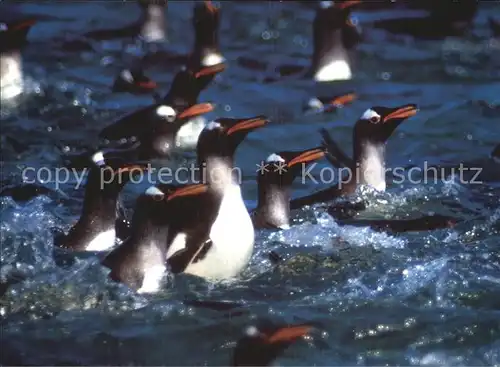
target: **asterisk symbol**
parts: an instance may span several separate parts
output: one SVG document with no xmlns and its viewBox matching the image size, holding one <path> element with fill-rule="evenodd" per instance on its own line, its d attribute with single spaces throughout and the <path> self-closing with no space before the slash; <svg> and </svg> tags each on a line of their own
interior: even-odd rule
<svg viewBox="0 0 500 367">
<path fill-rule="evenodd" d="M 284 162 L 279 161 L 274 163 L 275 171 L 276 173 L 277 171 L 280 175 L 283 174 L 287 172 L 287 164 Z"/>
<path fill-rule="evenodd" d="M 269 164 L 263 161 L 262 161 L 258 164 L 256 164 L 257 168 L 257 173 L 263 174 L 267 172 L 269 172 Z"/>
</svg>

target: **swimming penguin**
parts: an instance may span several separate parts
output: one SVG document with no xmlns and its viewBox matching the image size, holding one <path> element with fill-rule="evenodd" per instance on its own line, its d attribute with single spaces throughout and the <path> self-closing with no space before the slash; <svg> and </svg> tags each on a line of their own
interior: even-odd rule
<svg viewBox="0 0 500 367">
<path fill-rule="evenodd" d="M 256 208 L 252 213 L 252 217 L 255 228 L 273 228 L 288 229 L 290 225 L 290 191 L 293 181 L 301 172 L 305 165 L 321 158 L 324 156 L 324 148 L 315 148 L 302 151 L 287 151 L 271 154 L 265 161 L 261 162 L 260 168 L 257 174 L 258 194 L 258 203 Z"/>
<path fill-rule="evenodd" d="M 373 22 L 374 28 L 380 28 L 395 34 L 404 34 L 423 39 L 441 39 L 451 36 L 463 36 L 469 31 L 477 11 L 479 2 L 476 0 L 464 0 L 460 1 L 449 0 L 431 1 L 408 2 L 408 4 L 428 10 L 428 14 L 422 17 L 386 19 Z"/>
<path fill-rule="evenodd" d="M 166 0 L 159 1 L 139 0 L 138 2 L 141 12 L 139 19 L 135 23 L 119 28 L 96 30 L 85 33 L 85 37 L 96 40 L 107 40 L 119 38 L 134 38 L 138 37 L 146 42 L 162 42 L 167 39 L 167 35 L 165 11 L 167 4 Z"/>
<path fill-rule="evenodd" d="M 0 84 L 1 88 L 0 92 L 1 100 L 6 101 L 14 98 L 18 96 L 23 92 L 24 84 L 22 58 L 21 50 L 26 43 L 28 34 L 31 28 L 35 24 L 35 20 L 27 17 L 23 19 L 8 21 L 0 20 Z M 8 10 L 10 14 L 10 9 L 1 8 L 4 10 Z M 2 14 L 2 19 L 3 17 L 7 14 Z"/>
<path fill-rule="evenodd" d="M 123 187 L 137 174 L 141 173 L 146 169 L 146 165 L 133 164 L 124 162 L 122 158 L 114 157 L 104 157 L 103 152 L 97 152 L 92 157 L 94 165 L 89 171 L 86 184 L 84 201 L 81 215 L 79 220 L 69 231 L 67 235 L 55 237 L 54 244 L 58 247 L 79 251 L 106 251 L 114 247 L 116 238 L 116 224 L 119 214 L 119 195 Z"/>
<path fill-rule="evenodd" d="M 307 114 L 330 113 L 335 112 L 339 109 L 354 101 L 357 97 L 355 93 L 351 92 L 343 95 L 336 96 L 332 98 L 328 97 L 311 97 L 303 107 L 303 111 Z"/>
<path fill-rule="evenodd" d="M 244 337 L 239 340 L 233 352 L 231 363 L 232 366 L 265 366 L 269 365 L 293 343 L 303 337 L 311 333 L 313 326 L 305 324 L 292 325 L 278 324 L 267 321 L 261 321 L 259 326 L 252 325 L 246 328 Z"/>
<path fill-rule="evenodd" d="M 151 93 L 157 88 L 157 84 L 147 76 L 144 73 L 143 69 L 138 67 L 130 69 L 125 69 L 121 70 L 114 83 L 112 87 L 112 92 L 127 92 L 132 94 L 136 94 Z"/>
<path fill-rule="evenodd" d="M 377 106 L 366 110 L 356 123 L 353 130 L 353 161 L 342 152 L 336 163 L 349 168 L 348 178 L 342 178 L 337 185 L 305 197 L 292 200 L 290 205 L 291 209 L 320 202 L 328 201 L 340 196 L 353 193 L 359 185 L 367 185 L 379 191 L 385 191 L 386 187 L 385 168 L 385 144 L 394 131 L 403 121 L 417 113 L 417 105 L 409 104 L 394 108 Z M 341 152 L 337 146 L 332 148 L 336 152 Z"/>
<path fill-rule="evenodd" d="M 248 263 L 253 252 L 254 236 L 254 228 L 248 211 L 243 200 L 238 177 L 234 177 L 235 171 L 233 163 L 236 149 L 249 132 L 265 125 L 268 121 L 262 116 L 243 119 L 221 118 L 208 124 L 200 135 L 197 148 L 198 165 L 201 171 L 201 178 L 208 186 L 206 199 L 209 203 L 199 207 L 198 210 L 206 210 L 208 219 L 177 230 L 172 229 L 169 233 L 169 238 L 167 242 L 167 262 L 171 271 L 176 274 L 181 272 L 197 276 L 214 281 L 232 278 L 238 275 Z"/>
<path fill-rule="evenodd" d="M 203 210 L 197 210 L 197 206 L 207 203 L 197 200 L 197 196 L 207 192 L 208 186 L 203 184 L 191 184 L 177 187 L 173 185 L 150 186 L 137 200 L 131 224 L 131 234 L 122 244 L 107 255 L 102 264 L 111 269 L 110 276 L 113 280 L 123 283 L 140 293 L 155 293 L 161 288 L 161 281 L 167 269 L 166 265 L 166 242 L 169 232 L 173 230 L 179 230 L 179 223 L 184 226 L 193 225 L 200 221 L 205 221 L 209 219 L 202 216 Z"/>
<path fill-rule="evenodd" d="M 196 104 L 200 91 L 197 78 L 198 73 L 194 73 L 187 69 L 183 69 L 175 76 L 168 94 L 160 101 L 150 106 L 143 108 L 125 116 L 101 131 L 100 137 L 109 140 L 118 140 L 135 136 L 140 143 L 140 154 L 145 158 L 158 156 L 163 157 L 169 155 L 174 148 L 185 149 L 195 148 L 199 135 L 205 124 L 204 120 L 195 118 L 213 110 L 213 105 L 209 103 Z M 216 72 L 221 69 L 209 68 L 201 70 L 202 75 L 207 75 L 211 72 Z"/>
<path fill-rule="evenodd" d="M 192 21 L 195 33 L 195 39 L 192 53 L 189 57 L 188 64 L 188 68 L 192 70 L 200 70 L 207 67 L 212 67 L 218 65 L 224 65 L 226 61 L 221 52 L 219 46 L 219 30 L 220 8 L 215 6 L 212 1 L 206 1 L 195 4 Z M 215 74 L 198 77 L 201 89 L 205 89 L 207 85 L 211 82 Z"/>
<path fill-rule="evenodd" d="M 353 6 L 361 2 L 360 0 L 354 0 L 350 1 L 320 1 L 316 13 L 313 23 L 313 52 L 309 68 L 307 69 L 302 66 L 292 65 L 281 65 L 276 66 L 275 70 L 279 77 L 292 76 L 298 76 L 303 78 L 312 79 L 316 82 L 326 82 L 343 81 L 352 79 L 352 72 L 351 57 L 349 53 L 361 39 L 361 35 L 354 24 L 351 20 L 350 13 Z M 238 61 L 243 66 L 251 66 L 253 65 L 267 69 L 268 65 L 262 65 L 244 57 L 240 57 Z M 267 83 L 278 79 L 272 78 L 266 78 Z"/>
</svg>

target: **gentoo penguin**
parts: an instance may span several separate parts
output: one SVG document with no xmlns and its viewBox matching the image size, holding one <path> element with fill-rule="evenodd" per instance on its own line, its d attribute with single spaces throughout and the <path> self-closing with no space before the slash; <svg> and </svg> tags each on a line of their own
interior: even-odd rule
<svg viewBox="0 0 500 367">
<path fill-rule="evenodd" d="M 376 21 L 372 24 L 376 28 L 380 28 L 395 34 L 405 34 L 422 39 L 441 39 L 450 36 L 462 36 L 468 32 L 470 28 L 477 10 L 479 2 L 476 0 L 466 0 L 458 1 L 450 0 L 434 1 L 430 1 L 410 2 L 408 4 L 418 7 L 422 7 L 430 12 L 426 16 L 422 17 L 387 19 Z"/>
<path fill-rule="evenodd" d="M 207 75 L 211 72 L 217 72 L 221 69 L 209 67 L 196 74 L 186 68 L 177 73 L 173 81 L 169 92 L 161 101 L 126 115 L 100 132 L 100 138 L 111 140 L 118 140 L 135 136 L 140 143 L 141 155 L 146 157 L 167 156 L 174 148 L 189 149 L 195 147 L 200 133 L 204 126 L 205 121 L 193 118 L 212 111 L 214 106 L 209 103 L 196 104 L 200 91 L 197 78 L 200 74 Z"/>
<path fill-rule="evenodd" d="M 207 192 L 208 186 L 204 184 L 193 184 L 180 187 L 171 185 L 151 186 L 137 200 L 131 224 L 131 234 L 122 244 L 107 255 L 102 264 L 111 269 L 110 276 L 113 280 L 124 283 L 140 293 L 154 293 L 160 289 L 162 279 L 166 270 L 166 242 L 169 232 L 179 229 L 178 223 L 195 225 L 195 221 L 203 221 L 210 218 L 202 218 L 200 211 L 195 210 L 197 206 L 204 203 L 196 198 Z M 194 261 L 197 255 L 193 255 Z"/>
<path fill-rule="evenodd" d="M 290 205 L 292 209 L 319 202 L 329 201 L 336 197 L 353 193 L 359 185 L 367 185 L 379 191 L 385 191 L 386 187 L 385 168 L 385 144 L 394 131 L 403 121 L 417 113 L 417 105 L 410 104 L 394 108 L 377 106 L 366 110 L 354 126 L 353 137 L 353 161 L 343 154 L 340 160 L 341 166 L 348 165 L 348 179 L 342 178 L 337 185 L 305 197 L 292 200 Z M 338 147 L 333 148 L 338 151 Z"/>
<path fill-rule="evenodd" d="M 22 58 L 21 51 L 26 42 L 28 33 L 36 21 L 33 19 L 25 19 L 13 21 L 0 21 L 0 74 L 1 78 L 0 83 L 1 88 L 0 92 L 1 100 L 6 101 L 14 98 L 18 96 L 23 92 L 24 84 Z"/>
<path fill-rule="evenodd" d="M 59 247 L 79 251 L 107 251 L 115 245 L 116 235 L 115 228 L 119 212 L 119 195 L 122 189 L 136 174 L 140 174 L 146 169 L 145 165 L 132 164 L 124 162 L 122 158 L 116 157 L 104 157 L 103 152 L 96 152 L 92 158 L 94 165 L 88 173 L 82 212 L 79 220 L 69 231 L 67 235 L 55 237 L 54 244 Z"/>
<path fill-rule="evenodd" d="M 265 161 L 261 162 L 259 171 L 257 173 L 258 195 L 258 201 L 256 209 L 252 213 L 252 217 L 255 228 L 273 228 L 288 229 L 290 225 L 290 192 L 291 186 L 295 178 L 299 175 L 306 164 L 324 157 L 324 149 L 320 148 L 315 148 L 302 151 L 287 151 L 271 154 Z"/>
<path fill-rule="evenodd" d="M 224 65 L 225 59 L 222 55 L 219 46 L 219 27 L 220 11 L 219 7 L 214 6 L 211 1 L 206 0 L 195 4 L 192 21 L 195 33 L 195 37 L 192 54 L 189 56 L 188 67 L 192 70 L 200 70 L 207 67 L 212 67 L 218 65 Z M 215 74 L 203 76 L 199 76 L 199 81 L 201 89 L 205 89 L 207 85 L 211 82 Z"/>
<path fill-rule="evenodd" d="M 138 37 L 146 42 L 162 42 L 167 39 L 167 35 L 165 13 L 165 9 L 167 4 L 166 0 L 159 1 L 139 0 L 138 2 L 141 12 L 139 19 L 133 24 L 124 27 L 98 30 L 96 30 L 85 33 L 85 37 L 96 40 L 107 40 L 119 38 L 134 38 Z"/>
<path fill-rule="evenodd" d="M 498 163 L 500 163 L 500 144 L 496 146 L 496 147 L 491 154 L 491 156 L 494 161 Z"/>
<path fill-rule="evenodd" d="M 213 281 L 217 281 L 232 278 L 238 275 L 248 263 L 253 252 L 254 236 L 254 228 L 249 214 L 242 197 L 238 177 L 233 177 L 235 172 L 233 162 L 236 149 L 250 131 L 265 125 L 268 121 L 263 116 L 241 119 L 222 118 L 208 124 L 200 135 L 197 147 L 197 156 L 202 180 L 209 185 L 206 199 L 209 203 L 199 207 L 198 211 L 206 208 L 208 220 L 199 221 L 191 226 L 179 225 L 185 227 L 178 230 L 171 229 L 167 243 L 167 263 L 173 273 L 185 273 L 201 277 Z"/>
<path fill-rule="evenodd" d="M 326 82 L 343 81 L 352 79 L 352 71 L 351 58 L 349 53 L 360 40 L 361 36 L 355 25 L 351 21 L 350 14 L 352 7 L 362 1 L 358 0 L 353 0 L 351 1 L 320 1 L 316 13 L 313 23 L 313 52 L 309 68 L 307 69 L 302 66 L 292 65 L 277 65 L 274 70 L 280 77 L 291 76 L 312 79 L 316 82 Z M 237 61 L 243 66 L 262 68 L 265 70 L 269 68 L 268 64 L 263 64 L 241 56 Z M 266 78 L 266 82 L 276 81 L 276 78 Z"/>
<path fill-rule="evenodd" d="M 144 73 L 143 69 L 139 67 L 134 68 L 130 69 L 124 68 L 126 69 L 121 70 L 114 83 L 112 87 L 112 92 L 125 92 L 135 94 L 151 93 L 157 88 L 157 84 L 147 76 Z"/>
<path fill-rule="evenodd" d="M 277 324 L 268 321 L 264 322 L 262 320 L 258 326 L 253 325 L 246 328 L 245 334 L 237 343 L 233 353 L 231 364 L 233 366 L 268 366 L 293 343 L 299 339 L 307 335 L 313 330 L 312 326 L 307 324 L 291 325 Z"/>
</svg>

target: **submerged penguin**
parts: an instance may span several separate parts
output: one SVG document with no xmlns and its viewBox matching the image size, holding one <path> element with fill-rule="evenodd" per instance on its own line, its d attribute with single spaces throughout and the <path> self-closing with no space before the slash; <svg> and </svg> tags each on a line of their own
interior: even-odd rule
<svg viewBox="0 0 500 367">
<path fill-rule="evenodd" d="M 265 161 L 261 163 L 261 168 L 257 174 L 258 194 L 258 205 L 252 213 L 252 217 L 255 228 L 273 228 L 288 229 L 290 225 L 290 190 L 294 179 L 298 176 L 307 164 L 324 157 L 324 148 L 315 148 L 302 151 L 285 151 L 271 154 Z"/>
<path fill-rule="evenodd" d="M 417 105 L 409 104 L 394 108 L 377 106 L 366 110 L 356 123 L 353 130 L 353 160 L 346 155 L 335 145 L 331 150 L 335 152 L 329 155 L 330 161 L 335 165 L 343 166 L 349 168 L 348 179 L 342 178 L 337 185 L 317 192 L 308 196 L 292 200 L 291 205 L 292 209 L 311 204 L 328 201 L 340 196 L 353 193 L 359 185 L 367 185 L 379 191 L 385 191 L 386 187 L 385 168 L 385 146 L 387 141 L 398 126 L 404 121 L 418 112 Z"/>
<path fill-rule="evenodd" d="M 120 220 L 119 215 L 120 206 L 119 195 L 124 186 L 137 174 L 143 173 L 147 166 L 123 161 L 122 157 L 104 157 L 103 152 L 97 152 L 92 157 L 94 164 L 89 171 L 85 188 L 85 196 L 81 215 L 77 223 L 69 230 L 68 234 L 56 237 L 55 242 L 56 246 L 76 251 L 106 251 L 114 247 L 117 236 L 116 229 L 116 221 Z"/>
<path fill-rule="evenodd" d="M 125 92 L 133 94 L 138 94 L 151 93 L 157 88 L 157 84 L 151 79 L 145 75 L 143 69 L 138 67 L 130 69 L 125 69 L 121 70 L 112 87 L 112 92 Z"/>
</svg>

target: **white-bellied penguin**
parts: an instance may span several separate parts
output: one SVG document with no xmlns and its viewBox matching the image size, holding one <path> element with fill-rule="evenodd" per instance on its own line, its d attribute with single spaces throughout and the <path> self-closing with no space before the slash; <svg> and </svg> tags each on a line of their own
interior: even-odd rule
<svg viewBox="0 0 500 367">
<path fill-rule="evenodd" d="M 24 84 L 22 54 L 22 50 L 26 43 L 28 34 L 31 28 L 35 23 L 34 19 L 26 17 L 21 17 L 18 13 L 15 19 L 4 19 L 14 13 L 7 6 L 3 6 L 0 24 L 0 95 L 2 101 L 7 101 L 21 95 L 24 89 Z"/>
<path fill-rule="evenodd" d="M 262 320 L 256 325 L 251 325 L 245 329 L 245 334 L 237 343 L 233 351 L 231 366 L 267 366 L 272 364 L 277 357 L 281 354 L 292 344 L 298 340 L 310 334 L 314 328 L 312 325 L 304 324 L 289 325 L 285 324 L 279 324 L 266 320 Z"/>
<path fill-rule="evenodd" d="M 92 157 L 94 164 L 88 172 L 82 211 L 79 219 L 75 225 L 69 230 L 68 234 L 55 237 L 54 244 L 59 247 L 77 251 L 106 251 L 114 247 L 117 236 L 116 231 L 116 223 L 120 218 L 118 217 L 120 208 L 119 201 L 119 195 L 124 186 L 137 174 L 142 173 L 147 167 L 147 165 L 128 162 L 119 157 L 104 157 L 103 152 L 97 152 Z"/>
<path fill-rule="evenodd" d="M 161 288 L 161 282 L 167 269 L 166 256 L 166 241 L 170 232 L 177 232 L 211 220 L 202 214 L 207 212 L 204 199 L 208 186 L 204 184 L 192 184 L 182 186 L 166 185 L 150 186 L 137 200 L 131 224 L 131 234 L 121 245 L 108 254 L 103 261 L 103 265 L 111 269 L 110 276 L 113 280 L 123 283 L 140 293 L 155 293 Z M 186 259 L 185 262 L 196 261 L 197 252 L 190 254 L 186 252 L 183 257 L 191 255 L 192 259 Z M 189 235 L 195 235 L 192 230 Z"/>
<path fill-rule="evenodd" d="M 340 196 L 353 193 L 359 185 L 367 185 L 379 191 L 385 191 L 386 187 L 385 166 L 385 153 L 386 143 L 394 131 L 404 121 L 418 112 L 416 104 L 409 104 L 394 108 L 377 106 L 366 110 L 356 123 L 353 130 L 353 156 L 352 160 L 337 147 L 327 143 L 327 150 L 332 154 L 326 154 L 330 161 L 335 165 L 347 166 L 349 170 L 347 178 L 343 177 L 339 183 L 332 187 L 312 194 L 308 196 L 292 200 L 291 205 L 292 209 L 306 205 L 328 201 Z"/>
<path fill-rule="evenodd" d="M 165 12 L 166 12 L 167 0 L 162 0 L 158 1 L 154 0 L 139 0 L 138 3 L 141 13 L 138 20 L 132 24 L 126 25 L 125 27 L 102 29 L 95 30 L 85 33 L 85 37 L 100 41 L 121 38 L 134 38 L 138 37 L 147 42 L 162 42 L 167 40 L 167 28 Z"/>
<path fill-rule="evenodd" d="M 306 165 L 315 161 L 323 157 L 325 153 L 323 148 L 314 148 L 301 151 L 285 151 L 271 154 L 265 161 L 261 162 L 261 167 L 257 173 L 258 195 L 258 201 L 257 206 L 251 214 L 255 228 L 274 228 L 287 229 L 290 225 L 290 193 L 292 184 L 295 178 L 300 175 L 302 170 Z"/>
<path fill-rule="evenodd" d="M 224 118 L 213 121 L 207 125 L 200 135 L 197 148 L 198 161 L 202 180 L 208 184 L 207 200 L 210 204 L 203 205 L 208 208 L 207 220 L 198 222 L 189 228 L 169 233 L 167 259 L 170 269 L 175 273 L 187 273 L 214 281 L 226 279 L 237 276 L 249 262 L 253 251 L 254 239 L 254 228 L 248 211 L 243 200 L 238 177 L 234 177 L 234 155 L 237 148 L 249 132 L 263 126 L 267 123 L 267 119 L 262 116 L 242 119 Z"/>
</svg>

